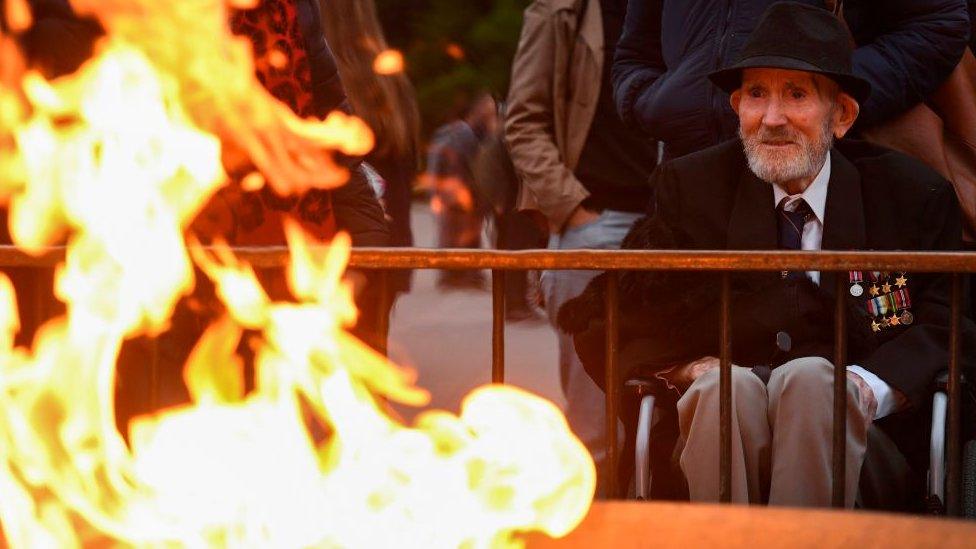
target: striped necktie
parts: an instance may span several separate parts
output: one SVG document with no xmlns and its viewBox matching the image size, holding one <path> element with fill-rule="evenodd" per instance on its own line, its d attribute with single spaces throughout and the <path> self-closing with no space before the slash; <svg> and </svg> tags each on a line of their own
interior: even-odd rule
<svg viewBox="0 0 976 549">
<path fill-rule="evenodd" d="M 801 250 L 803 230 L 806 223 L 814 219 L 815 215 L 805 200 L 801 198 L 792 202 L 788 198 L 784 198 L 777 207 L 777 217 L 779 233 L 778 248 L 786 250 Z M 794 279 L 801 279 L 806 277 L 806 273 L 801 271 L 783 271 L 783 278 Z"/>
</svg>

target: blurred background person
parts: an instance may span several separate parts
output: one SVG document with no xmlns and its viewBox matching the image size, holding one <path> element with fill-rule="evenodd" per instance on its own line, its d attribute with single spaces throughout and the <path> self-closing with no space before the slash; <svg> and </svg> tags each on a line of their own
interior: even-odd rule
<svg viewBox="0 0 976 549">
<path fill-rule="evenodd" d="M 499 129 L 487 137 L 475 159 L 473 172 L 476 186 L 489 203 L 491 211 L 491 226 L 496 249 L 509 250 L 537 249 L 546 247 L 546 235 L 528 214 L 517 209 L 516 205 L 519 188 L 519 180 L 506 145 L 500 123 Z M 500 272 L 505 278 L 505 319 L 512 322 L 545 320 L 537 308 L 539 297 L 538 271 L 506 270 Z M 504 119 L 505 105 L 501 104 L 499 108 L 499 121 Z"/>
<path fill-rule="evenodd" d="M 420 115 L 413 86 L 401 67 L 380 74 L 373 68 L 377 58 L 385 52 L 391 53 L 378 18 L 374 0 L 321 0 L 325 38 L 332 48 L 340 76 L 353 112 L 367 123 L 374 133 L 376 141 L 374 148 L 366 157 L 367 163 L 376 170 L 383 182 L 381 201 L 390 220 L 390 246 L 407 247 L 414 245 L 410 219 L 412 190 L 419 171 L 420 139 Z M 392 275 L 395 291 L 408 291 L 410 284 L 410 271 L 402 270 Z M 403 60 L 397 55 L 393 55 L 394 60 Z"/>
<path fill-rule="evenodd" d="M 331 190 L 313 189 L 300 196 L 280 196 L 268 184 L 254 190 L 241 183 L 252 167 L 230 171 L 231 182 L 213 196 L 189 229 L 206 244 L 219 236 L 232 246 L 280 246 L 286 244 L 283 228 L 284 219 L 294 220 L 314 239 L 327 242 L 339 231 L 349 232 L 354 246 L 386 246 L 389 242 L 389 225 L 358 158 L 335 157 L 350 172 L 346 184 Z M 252 43 L 256 78 L 272 95 L 300 117 L 324 119 L 332 110 L 350 110 L 331 49 L 324 39 L 318 3 L 313 0 L 264 0 L 253 9 L 232 11 L 229 23 L 233 33 L 246 37 Z M 188 396 L 181 378 L 182 366 L 201 333 L 222 312 L 222 306 L 215 302 L 210 281 L 198 271 L 196 290 L 190 298 L 182 300 L 174 314 L 171 329 L 158 338 L 158 358 L 151 343 L 143 340 L 128 342 L 120 354 L 118 422 L 124 426 L 128 417 L 185 401 Z M 385 345 L 386 334 L 379 316 L 388 313 L 375 288 L 373 273 L 349 271 L 358 287 L 356 303 L 361 315 L 352 333 L 376 349 Z M 283 268 L 257 269 L 259 279 L 272 300 L 291 300 Z M 155 357 L 159 365 L 158 387 L 154 395 L 145 368 Z M 237 352 L 250 364 L 250 348 L 242 343 Z"/>
<path fill-rule="evenodd" d="M 443 248 L 480 248 L 484 217 L 491 211 L 488 202 L 475 183 L 474 172 L 474 162 L 483 145 L 499 126 L 496 102 L 489 92 L 479 92 L 469 103 L 457 119 L 442 126 L 434 132 L 429 145 L 425 177 L 426 183 L 432 192 L 431 206 L 438 218 L 438 247 Z M 441 288 L 482 289 L 485 283 L 482 272 L 474 270 L 448 270 L 441 272 L 438 283 Z"/>
</svg>

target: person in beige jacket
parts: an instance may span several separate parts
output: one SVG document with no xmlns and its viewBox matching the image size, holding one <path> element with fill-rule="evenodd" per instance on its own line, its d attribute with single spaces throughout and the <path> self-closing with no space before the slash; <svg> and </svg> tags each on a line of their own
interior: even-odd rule
<svg viewBox="0 0 976 549">
<path fill-rule="evenodd" d="M 535 0 L 526 9 L 521 37 L 513 65 L 504 135 L 521 184 L 518 201 L 519 210 L 531 212 L 550 229 L 549 249 L 617 249 L 633 222 L 647 209 L 652 194 L 648 182 L 656 157 L 656 144 L 644 140 L 623 125 L 615 109 L 609 75 L 615 45 L 621 33 L 626 9 L 626 0 Z M 561 383 L 568 403 L 566 413 L 570 425 L 592 453 L 600 471 L 605 457 L 605 419 L 603 394 L 584 371 L 568 335 L 559 333 Z M 548 315 L 553 325 L 561 304 L 582 292 L 595 271 L 548 271 L 543 273 L 542 286 Z M 599 482 L 598 493 L 606 490 L 605 481 Z"/>
</svg>

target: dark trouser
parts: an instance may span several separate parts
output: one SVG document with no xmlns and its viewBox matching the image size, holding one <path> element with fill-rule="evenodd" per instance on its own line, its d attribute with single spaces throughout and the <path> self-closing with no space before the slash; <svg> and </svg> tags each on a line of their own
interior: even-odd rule
<svg viewBox="0 0 976 549">
<path fill-rule="evenodd" d="M 526 214 L 516 211 L 508 211 L 496 217 L 497 235 L 497 248 L 503 250 L 522 250 L 543 248 L 546 244 L 542 233 L 534 222 Z M 527 296 L 528 290 L 528 273 L 524 271 L 507 271 L 505 275 L 506 287 L 506 310 L 530 308 Z"/>
</svg>

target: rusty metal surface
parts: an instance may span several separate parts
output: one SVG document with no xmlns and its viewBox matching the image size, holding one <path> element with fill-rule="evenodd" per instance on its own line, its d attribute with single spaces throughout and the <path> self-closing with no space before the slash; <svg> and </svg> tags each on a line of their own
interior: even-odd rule
<svg viewBox="0 0 976 549">
<path fill-rule="evenodd" d="M 614 498 L 619 496 L 618 462 L 619 463 L 617 432 L 617 422 L 619 403 L 619 376 L 617 370 L 617 347 L 619 332 L 618 320 L 619 288 L 618 278 L 615 273 L 606 278 L 607 284 L 605 297 L 606 327 L 606 356 L 605 381 L 606 385 L 605 398 L 606 405 L 605 414 L 607 441 L 607 468 L 606 475 L 607 497 Z"/>
<path fill-rule="evenodd" d="M 352 251 L 349 266 L 370 269 L 492 269 L 493 325 L 492 356 L 492 381 L 504 383 L 504 274 L 506 270 L 560 269 L 624 270 L 629 269 L 724 271 L 721 333 L 720 430 L 720 500 L 729 501 L 731 494 L 731 344 L 729 300 L 729 271 L 749 271 L 818 270 L 822 271 L 875 270 L 933 272 L 976 273 L 976 252 L 901 252 L 827 251 L 811 252 L 781 251 L 579 250 L 528 250 L 516 251 L 403 248 L 359 248 Z M 954 274 L 952 292 L 951 354 L 949 399 L 949 479 L 947 492 L 950 509 L 958 509 L 960 410 L 958 351 L 958 336 L 961 294 L 959 274 Z M 835 372 L 834 403 L 833 501 L 836 506 L 844 501 L 844 474 L 843 446 L 846 440 L 846 377 L 842 368 Z M 618 283 L 616 277 L 608 277 L 607 300 L 607 387 L 617 388 L 617 317 Z M 65 247 L 52 247 L 32 256 L 10 245 L 0 245 L 0 266 L 21 267 L 42 267 L 54 265 L 64 259 Z M 286 265 L 290 257 L 286 246 L 232 248 L 238 258 L 259 269 Z M 608 430 L 608 485 L 612 498 L 617 492 L 617 432 L 615 428 L 619 396 L 615 389 L 606 394 Z M 842 295 L 846 290 L 845 279 L 837 277 L 836 341 L 835 364 L 843 364 L 846 351 Z M 390 291 L 388 276 L 381 276 L 381 291 L 386 299 Z"/>
<path fill-rule="evenodd" d="M 377 280 L 379 296 L 378 303 L 376 310 L 375 320 L 379 336 L 376 342 L 378 352 L 384 356 L 388 355 L 389 320 L 391 312 L 390 309 L 390 301 L 392 292 L 391 283 L 391 273 L 387 270 L 378 271 L 378 280 Z"/>
<path fill-rule="evenodd" d="M 505 326 L 504 321 L 505 299 L 505 272 L 500 270 L 492 270 L 492 383 L 504 383 L 505 373 Z"/>
<path fill-rule="evenodd" d="M 703 547 L 756 549 L 770 547 L 807 548 L 814 549 L 843 547 L 888 549 L 898 547 L 937 547 L 941 549 L 972 548 L 976 539 L 976 523 L 916 516 L 829 510 L 805 510 L 749 506 L 630 502 L 597 502 L 579 527 L 562 540 L 553 540 L 541 535 L 526 536 L 529 549 L 541 549 L 551 547 L 607 548 L 620 549 L 640 548 L 657 549 L 670 548 L 683 549 Z"/>
<path fill-rule="evenodd" d="M 948 428 L 946 450 L 947 462 L 946 495 L 946 509 L 949 516 L 958 516 L 960 512 L 960 488 L 962 480 L 961 469 L 961 382 L 960 349 L 960 323 L 962 296 L 962 283 L 960 275 L 953 273 L 951 281 L 950 335 L 949 348 L 949 377 L 947 390 L 948 394 Z M 976 546 L 976 538 L 974 538 L 974 546 Z"/>
<path fill-rule="evenodd" d="M 835 303 L 834 342 L 835 346 L 833 380 L 833 418 L 832 441 L 832 507 L 841 508 L 845 507 L 846 469 L 846 458 L 847 381 L 846 372 L 847 341 L 846 322 L 847 318 L 846 297 L 848 280 L 840 276 L 836 276 Z"/>
<path fill-rule="evenodd" d="M 720 415 L 719 500 L 723 502 L 730 502 L 732 497 L 731 486 L 731 466 L 732 434 L 731 429 L 732 407 L 731 354 L 732 344 L 731 321 L 731 278 L 730 273 L 726 272 L 722 275 L 721 287 L 720 350 Z"/>
<path fill-rule="evenodd" d="M 860 252 L 726 251 L 627 250 L 530 250 L 516 251 L 398 248 L 359 248 L 352 251 L 350 266 L 363 268 L 500 269 L 587 269 L 734 270 L 769 271 L 780 270 L 904 270 L 920 272 L 976 272 L 976 252 Z M 50 266 L 64 258 L 64 247 L 54 247 L 37 258 L 8 245 L 0 246 L 0 266 Z M 288 250 L 282 246 L 266 247 L 234 247 L 234 252 L 241 259 L 257 267 L 283 266 L 288 260 Z"/>
</svg>

